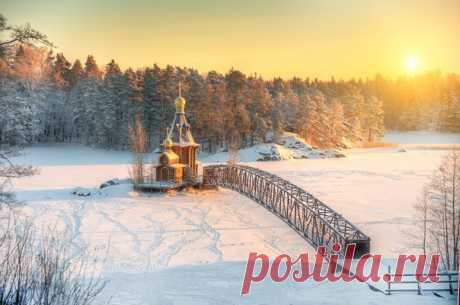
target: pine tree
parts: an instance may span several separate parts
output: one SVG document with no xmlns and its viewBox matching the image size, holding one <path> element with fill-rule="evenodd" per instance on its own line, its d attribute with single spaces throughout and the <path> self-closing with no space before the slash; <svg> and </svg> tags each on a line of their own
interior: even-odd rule
<svg viewBox="0 0 460 305">
<path fill-rule="evenodd" d="M 383 105 L 382 101 L 373 96 L 368 98 L 365 108 L 365 116 L 364 114 L 365 119 L 364 129 L 366 130 L 365 134 L 367 134 L 367 142 L 372 143 L 377 142 L 383 138 L 385 129 L 384 124 L 384 118 Z"/>
<path fill-rule="evenodd" d="M 248 95 L 249 99 L 246 108 L 250 117 L 250 145 L 253 145 L 257 142 L 263 141 L 267 133 L 271 127 L 271 115 L 273 107 L 272 99 L 262 79 L 254 77 L 250 77 L 248 80 Z"/>
<path fill-rule="evenodd" d="M 411 131 L 418 130 L 421 124 L 420 121 L 420 109 L 418 105 L 413 101 L 412 101 L 407 104 L 401 107 L 400 114 L 398 121 L 398 129 L 404 131 Z"/>
<path fill-rule="evenodd" d="M 117 130 L 118 141 L 117 141 L 119 148 L 127 148 L 129 145 L 129 127 L 134 123 L 134 119 L 137 113 L 142 119 L 141 115 L 143 107 L 142 100 L 142 94 L 143 92 L 141 76 L 131 69 L 127 69 L 123 75 L 123 81 L 120 92 L 120 102 L 118 110 L 118 114 L 117 125 L 119 126 Z"/>
<path fill-rule="evenodd" d="M 7 78 L 0 78 L 0 144 L 5 145 L 23 145 L 29 142 L 30 132 L 27 127 L 26 123 L 28 122 L 31 115 L 30 110 L 28 107 L 28 101 L 25 95 L 20 92 L 23 90 L 22 86 L 19 81 L 11 80 Z"/>
<path fill-rule="evenodd" d="M 459 97 L 455 96 L 451 90 L 449 90 L 443 94 L 441 103 L 440 122 L 440 131 L 451 132 L 459 131 L 460 111 L 459 101 Z"/>
<path fill-rule="evenodd" d="M 147 140 L 149 144 L 150 148 L 157 147 L 159 146 L 163 131 L 161 130 L 160 117 L 160 110 L 161 104 L 159 83 L 161 75 L 161 69 L 156 65 L 154 65 L 153 68 L 147 68 L 144 73 L 144 87 L 143 92 L 144 118 L 145 122 L 144 125 L 146 129 L 147 136 Z"/>
<path fill-rule="evenodd" d="M 113 59 L 109 64 L 106 65 L 105 74 L 102 89 L 101 87 L 102 100 L 99 101 L 101 114 L 101 125 L 100 135 L 104 144 L 108 147 L 112 147 L 119 148 L 120 136 L 120 120 L 122 108 L 122 95 L 121 93 L 124 79 L 121 70 Z"/>
<path fill-rule="evenodd" d="M 338 99 L 334 99 L 331 105 L 329 114 L 329 118 L 328 120 L 329 124 L 328 141 L 332 147 L 341 147 L 343 139 L 345 132 L 344 118 L 343 107 L 341 103 L 340 103 Z"/>
<path fill-rule="evenodd" d="M 330 115 L 328 106 L 326 104 L 325 96 L 320 91 L 316 91 L 312 98 L 316 101 L 316 114 L 317 116 L 316 121 L 318 125 L 314 127 L 316 131 L 314 143 L 320 147 L 326 147 L 330 146 L 330 142 L 328 136 L 329 119 Z"/>
<path fill-rule="evenodd" d="M 269 90 L 271 93 L 275 108 L 277 108 L 277 111 L 280 115 L 281 124 L 286 131 L 296 131 L 296 126 L 300 124 L 297 122 L 301 104 L 298 96 L 294 92 L 291 88 L 288 83 L 279 78 L 273 80 L 273 83 L 269 86 Z"/>
<path fill-rule="evenodd" d="M 166 69 L 162 70 L 158 83 L 158 90 L 159 104 L 156 111 L 156 116 L 158 119 L 158 123 L 161 136 L 164 136 L 165 132 L 168 127 L 174 116 L 175 109 L 174 102 L 177 97 L 178 93 L 178 87 L 179 79 L 177 75 L 176 70 L 173 66 L 168 65 Z"/>
<path fill-rule="evenodd" d="M 346 94 L 342 98 L 342 102 L 344 110 L 345 121 L 345 125 L 347 128 L 347 138 L 355 143 L 359 143 L 363 141 L 363 115 L 364 99 L 358 88 L 354 86 L 350 86 L 347 90 Z"/>
<path fill-rule="evenodd" d="M 74 105 L 73 118 L 75 126 L 74 133 L 85 145 L 101 145 L 104 141 L 104 122 L 102 116 L 101 105 L 103 98 L 103 91 L 101 87 L 101 81 L 102 73 L 96 63 L 92 56 L 88 56 L 85 65 L 83 76 L 83 78 L 76 84 L 71 93 L 72 103 Z"/>
<path fill-rule="evenodd" d="M 72 88 L 82 79 L 83 79 L 84 73 L 82 65 L 80 61 L 80 60 L 77 59 L 73 64 L 70 71 L 69 76 L 69 87 Z"/>
<path fill-rule="evenodd" d="M 28 89 L 32 89 L 40 82 L 43 75 L 46 75 L 47 66 L 45 62 L 47 59 L 47 55 L 43 49 L 39 49 L 33 46 L 29 45 L 20 45 L 17 49 L 13 60 L 12 67 L 12 71 L 14 76 L 24 84 Z"/>
<path fill-rule="evenodd" d="M 226 92 L 226 101 L 225 110 L 226 114 L 225 118 L 226 144 L 233 147 L 241 147 L 246 145 L 247 137 L 249 135 L 250 127 L 250 119 L 246 109 L 245 108 L 245 104 L 248 98 L 247 95 L 247 89 L 246 76 L 239 71 L 233 69 L 225 76 Z"/>
<path fill-rule="evenodd" d="M 82 140 L 87 145 L 96 145 L 101 144 L 102 141 L 103 131 L 102 114 L 100 110 L 100 106 L 101 94 L 99 81 L 95 78 L 92 77 L 86 78 L 79 83 L 82 96 L 81 97 L 81 104 L 83 112 L 80 115 L 81 120 L 80 124 Z"/>
<path fill-rule="evenodd" d="M 71 73 L 70 68 L 71 64 L 66 59 L 62 53 L 58 53 L 55 60 L 51 65 L 51 71 L 50 76 L 52 81 L 55 86 L 60 89 L 68 89 L 68 88 L 70 84 L 70 77 Z"/>
<path fill-rule="evenodd" d="M 97 65 L 95 60 L 93 56 L 91 55 L 90 54 L 87 58 L 86 63 L 85 61 L 84 76 L 86 78 L 93 78 L 97 80 L 100 80 L 102 77 L 102 73 Z"/>
<path fill-rule="evenodd" d="M 302 125 L 302 134 L 305 140 L 310 144 L 317 145 L 317 140 L 321 131 L 320 130 L 320 125 L 318 111 L 318 101 L 310 96 L 307 96 L 305 100 L 306 100 L 306 105 L 305 109 L 306 113 L 304 115 L 304 122 Z"/>
<path fill-rule="evenodd" d="M 207 89 L 206 83 L 202 76 L 195 70 L 189 70 L 186 76 L 186 83 L 188 88 L 184 94 L 187 101 L 187 110 L 188 116 L 190 123 L 193 127 L 194 134 L 196 139 L 202 139 L 206 137 L 206 126 L 199 121 L 205 119 L 202 114 L 207 111 L 205 108 L 206 101 Z"/>
<path fill-rule="evenodd" d="M 215 71 L 208 72 L 206 79 L 206 99 L 201 110 L 199 111 L 199 115 L 195 121 L 195 126 L 198 126 L 198 129 L 203 130 L 203 139 L 208 139 L 210 152 L 214 152 L 224 144 L 226 132 L 225 131 L 225 118 L 229 109 L 226 105 L 225 100 L 225 81 L 223 76 Z"/>
</svg>

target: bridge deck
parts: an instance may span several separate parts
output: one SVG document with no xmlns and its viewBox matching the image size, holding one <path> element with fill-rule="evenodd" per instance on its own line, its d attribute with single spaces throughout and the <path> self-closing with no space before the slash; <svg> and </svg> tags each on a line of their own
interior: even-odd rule
<svg viewBox="0 0 460 305">
<path fill-rule="evenodd" d="M 253 167 L 238 165 L 211 165 L 204 167 L 203 180 L 204 184 L 220 186 L 232 189 L 252 199 L 265 207 L 277 215 L 316 248 L 322 245 L 331 253 L 333 244 L 338 243 L 342 246 L 341 252 L 343 256 L 346 244 L 357 243 L 355 258 L 370 252 L 370 238 L 363 233 L 355 226 L 341 215 L 313 196 L 297 186 L 277 176 Z"/>
</svg>

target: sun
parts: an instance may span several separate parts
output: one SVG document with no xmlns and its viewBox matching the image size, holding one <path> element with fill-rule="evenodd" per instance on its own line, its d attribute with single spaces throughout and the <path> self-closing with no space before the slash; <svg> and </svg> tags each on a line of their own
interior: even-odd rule
<svg viewBox="0 0 460 305">
<path fill-rule="evenodd" d="M 407 57 L 406 58 L 404 62 L 404 66 L 407 73 L 412 74 L 418 71 L 420 66 L 419 59 L 415 56 L 412 55 Z"/>
</svg>

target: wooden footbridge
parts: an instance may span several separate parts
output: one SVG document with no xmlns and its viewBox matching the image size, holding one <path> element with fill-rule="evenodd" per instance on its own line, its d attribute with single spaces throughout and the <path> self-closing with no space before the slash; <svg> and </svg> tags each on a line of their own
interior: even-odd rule
<svg viewBox="0 0 460 305">
<path fill-rule="evenodd" d="M 342 256 L 347 244 L 356 243 L 355 258 L 370 252 L 370 238 L 363 233 L 355 226 L 338 213 L 304 190 L 293 184 L 277 176 L 253 167 L 238 165 L 211 165 L 203 167 L 203 184 L 225 187 L 236 191 L 257 202 L 278 216 L 296 231 L 314 247 L 325 246 L 331 254 L 333 243 L 339 243 L 342 247 Z"/>
</svg>

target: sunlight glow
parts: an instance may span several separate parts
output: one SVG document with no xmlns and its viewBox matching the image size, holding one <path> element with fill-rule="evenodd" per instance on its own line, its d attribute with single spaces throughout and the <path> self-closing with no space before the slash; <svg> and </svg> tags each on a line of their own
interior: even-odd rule
<svg viewBox="0 0 460 305">
<path fill-rule="evenodd" d="M 408 56 L 405 60 L 404 64 L 406 72 L 412 74 L 418 71 L 420 66 L 418 58 L 414 56 Z"/>
</svg>

